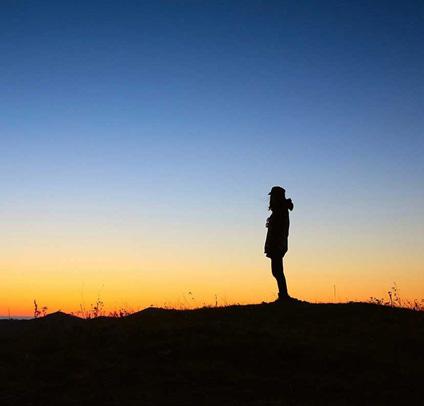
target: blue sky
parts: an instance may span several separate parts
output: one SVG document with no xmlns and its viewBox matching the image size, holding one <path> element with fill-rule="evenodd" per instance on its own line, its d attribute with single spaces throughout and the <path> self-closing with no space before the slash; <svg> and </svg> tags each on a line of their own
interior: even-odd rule
<svg viewBox="0 0 424 406">
<path fill-rule="evenodd" d="M 3 1 L 0 6 L 1 59 L 0 68 L 0 135 L 1 145 L 0 178 L 3 200 L 0 204 L 0 217 L 8 224 L 3 239 L 9 243 L 17 224 L 40 218 L 39 236 L 47 223 L 63 228 L 75 223 L 85 232 L 114 221 L 123 225 L 120 236 L 128 235 L 141 218 L 148 230 L 174 224 L 198 224 L 217 234 L 224 224 L 234 228 L 241 223 L 255 236 L 260 256 L 267 192 L 273 184 L 282 184 L 296 203 L 298 229 L 318 235 L 322 246 L 346 228 L 354 231 L 359 245 L 361 232 L 377 230 L 382 240 L 392 231 L 416 251 L 422 239 L 424 191 L 423 138 L 423 4 L 418 1 L 387 2 L 351 1 L 217 1 L 27 2 Z"/>
</svg>

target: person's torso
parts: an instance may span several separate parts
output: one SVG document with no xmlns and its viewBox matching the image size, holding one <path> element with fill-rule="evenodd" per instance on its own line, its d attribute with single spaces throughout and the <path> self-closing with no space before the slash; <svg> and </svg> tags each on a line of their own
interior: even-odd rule
<svg viewBox="0 0 424 406">
<path fill-rule="evenodd" d="M 289 230 L 289 223 L 290 225 L 289 217 L 289 213 L 288 209 L 281 209 L 273 212 L 268 220 L 268 226 L 269 232 L 275 235 L 279 235 L 288 236 Z"/>
</svg>

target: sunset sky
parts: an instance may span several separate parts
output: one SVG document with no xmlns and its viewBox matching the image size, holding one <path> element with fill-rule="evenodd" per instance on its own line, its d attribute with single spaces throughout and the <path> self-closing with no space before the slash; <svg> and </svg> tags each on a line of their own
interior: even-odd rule
<svg viewBox="0 0 424 406">
<path fill-rule="evenodd" d="M 289 250 L 284 260 L 290 295 L 310 301 L 368 300 L 370 296 L 384 297 L 395 282 L 403 298 L 424 299 L 424 46 L 424 7 L 421 1 L 125 1 L 1 1 L 0 8 L 0 315 L 32 315 L 33 299 L 50 310 L 74 311 L 101 298 L 109 310 L 123 306 L 135 310 L 151 305 L 188 306 L 269 301 L 276 297 L 277 288 L 263 250 L 269 191 L 273 185 L 283 185 L 296 206 L 291 214 Z"/>
</svg>

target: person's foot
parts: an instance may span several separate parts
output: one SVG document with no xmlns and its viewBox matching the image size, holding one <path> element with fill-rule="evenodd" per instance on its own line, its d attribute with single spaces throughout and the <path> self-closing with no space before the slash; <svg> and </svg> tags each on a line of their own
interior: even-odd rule
<svg viewBox="0 0 424 406">
<path fill-rule="evenodd" d="M 290 296 L 286 293 L 284 294 L 280 293 L 278 294 L 278 298 L 277 300 L 281 302 L 288 302 L 290 300 Z"/>
<path fill-rule="evenodd" d="M 287 304 L 289 303 L 293 304 L 298 303 L 305 303 L 305 302 L 296 298 L 292 297 L 288 295 L 279 295 L 277 301 L 276 299 L 275 303 L 282 303 L 280 304 L 287 303 Z"/>
</svg>

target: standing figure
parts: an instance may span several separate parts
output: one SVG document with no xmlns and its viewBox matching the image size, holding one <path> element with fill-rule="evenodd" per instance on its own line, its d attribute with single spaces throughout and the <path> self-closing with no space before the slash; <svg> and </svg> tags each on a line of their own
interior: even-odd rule
<svg viewBox="0 0 424 406">
<path fill-rule="evenodd" d="M 264 249 L 266 256 L 271 259 L 271 267 L 272 273 L 277 282 L 279 291 L 278 301 L 287 301 L 291 299 L 288 293 L 286 281 L 283 268 L 283 258 L 288 249 L 289 221 L 289 210 L 293 210 L 293 203 L 291 199 L 286 199 L 285 194 L 285 189 L 279 186 L 274 186 L 269 194 L 270 198 L 269 208 L 272 212 L 271 216 L 267 219 L 266 227 L 268 228 Z"/>
</svg>

